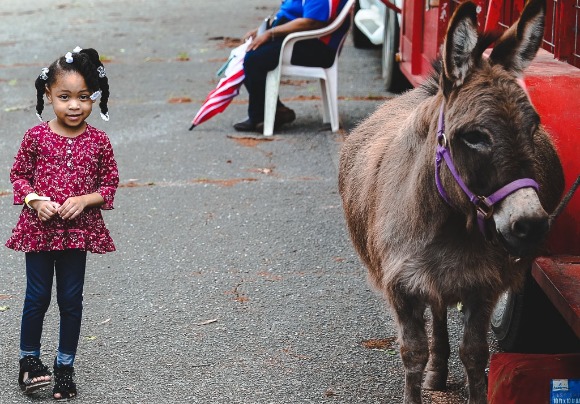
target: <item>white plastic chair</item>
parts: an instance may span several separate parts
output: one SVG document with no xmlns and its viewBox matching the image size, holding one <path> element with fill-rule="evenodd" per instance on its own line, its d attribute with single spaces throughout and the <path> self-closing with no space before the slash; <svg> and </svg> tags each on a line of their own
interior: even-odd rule
<svg viewBox="0 0 580 404">
<path fill-rule="evenodd" d="M 276 109 L 279 92 L 280 80 L 282 76 L 296 76 L 319 79 L 322 94 L 323 110 L 323 123 L 330 122 L 332 132 L 336 132 L 339 128 L 337 93 L 337 61 L 348 32 L 344 34 L 337 51 L 333 65 L 328 68 L 299 66 L 291 64 L 291 60 L 294 44 L 299 41 L 321 37 L 329 34 L 337 30 L 347 18 L 351 18 L 352 26 L 352 12 L 355 0 L 348 0 L 338 16 L 326 27 L 314 30 L 293 33 L 286 36 L 283 42 L 278 66 L 267 74 L 266 82 L 264 124 L 263 136 L 273 136 Z"/>
</svg>

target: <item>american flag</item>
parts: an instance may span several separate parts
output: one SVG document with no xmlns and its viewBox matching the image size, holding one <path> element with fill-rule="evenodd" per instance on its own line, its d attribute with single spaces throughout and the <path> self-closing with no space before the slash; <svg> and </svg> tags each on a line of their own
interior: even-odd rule
<svg viewBox="0 0 580 404">
<path fill-rule="evenodd" d="M 231 102 L 233 98 L 239 94 L 239 88 L 243 82 L 245 76 L 243 68 L 244 57 L 248 46 L 251 40 L 248 41 L 234 49 L 230 52 L 230 57 L 224 66 L 219 70 L 221 71 L 225 69 L 223 78 L 218 83 L 217 87 L 209 93 L 206 99 L 193 119 L 190 130 L 219 113 L 223 112 Z"/>
</svg>

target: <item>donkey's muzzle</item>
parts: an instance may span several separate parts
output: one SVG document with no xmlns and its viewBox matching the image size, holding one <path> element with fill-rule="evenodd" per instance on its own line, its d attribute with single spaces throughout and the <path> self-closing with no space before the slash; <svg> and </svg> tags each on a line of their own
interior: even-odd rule
<svg viewBox="0 0 580 404">
<path fill-rule="evenodd" d="M 539 244 L 545 237 L 549 229 L 549 221 L 547 216 L 545 217 L 529 218 L 525 218 L 515 221 L 512 225 L 512 233 L 521 243 L 534 245 L 535 244 Z"/>
<path fill-rule="evenodd" d="M 526 188 L 517 191 L 505 199 L 496 211 L 493 216 L 499 240 L 511 255 L 521 257 L 531 256 L 545 239 L 548 233 L 550 226 L 549 217 L 541 205 L 536 192 L 532 189 Z"/>
</svg>

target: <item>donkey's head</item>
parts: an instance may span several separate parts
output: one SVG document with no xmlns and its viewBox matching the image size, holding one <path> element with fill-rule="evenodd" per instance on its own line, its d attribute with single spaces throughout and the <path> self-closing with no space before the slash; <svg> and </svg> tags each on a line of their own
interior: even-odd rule
<svg viewBox="0 0 580 404">
<path fill-rule="evenodd" d="M 461 4 L 452 17 L 442 51 L 442 70 L 439 81 L 439 87 L 444 99 L 445 136 L 450 156 L 464 185 L 477 196 L 488 197 L 503 187 L 519 179 L 528 179 L 527 184 L 541 181 L 537 172 L 539 155 L 536 147 L 541 129 L 539 116 L 532 105 L 523 87 L 521 78 L 524 70 L 536 55 L 542 40 L 544 24 L 544 0 L 530 0 L 524 9 L 521 18 L 498 39 L 488 59 L 483 54 L 490 42 L 486 36 L 480 37 L 477 31 L 476 6 L 468 1 Z M 489 222 L 495 223 L 495 235 L 511 254 L 518 256 L 529 255 L 545 237 L 549 228 L 548 214 L 543 208 L 535 188 L 526 185 L 501 198 L 492 208 L 486 206 Z M 474 223 L 477 211 L 472 204 L 479 205 L 477 200 L 469 202 L 449 170 L 441 170 L 441 183 L 453 201 L 469 218 L 468 223 Z"/>
</svg>

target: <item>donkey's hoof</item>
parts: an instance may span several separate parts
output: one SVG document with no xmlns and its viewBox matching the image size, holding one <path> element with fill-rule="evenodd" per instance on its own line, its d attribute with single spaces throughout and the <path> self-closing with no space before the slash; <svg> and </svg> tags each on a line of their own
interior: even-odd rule
<svg viewBox="0 0 580 404">
<path fill-rule="evenodd" d="M 425 372 L 425 378 L 422 385 L 423 389 L 430 390 L 438 391 L 442 391 L 446 390 L 447 372 L 441 372 L 430 370 Z"/>
</svg>

